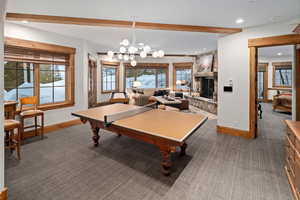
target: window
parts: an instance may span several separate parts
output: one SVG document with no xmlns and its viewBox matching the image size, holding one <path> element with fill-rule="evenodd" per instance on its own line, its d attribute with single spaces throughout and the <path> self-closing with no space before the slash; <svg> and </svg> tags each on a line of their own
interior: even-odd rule
<svg viewBox="0 0 300 200">
<path fill-rule="evenodd" d="M 258 99 L 263 101 L 267 100 L 268 96 L 267 98 L 268 92 L 267 94 L 268 86 L 268 63 L 259 63 L 258 66 L 258 75 L 257 80 L 258 88 L 257 93 L 258 91 Z"/>
<path fill-rule="evenodd" d="M 4 100 L 8 100 L 19 101 L 20 98 L 30 96 L 37 96 L 39 100 L 38 104 L 40 108 L 48 109 L 74 105 L 74 65 L 73 67 L 74 59 L 75 49 L 66 47 L 22 40 L 10 38 L 6 38 L 5 45 L 4 79 Z"/>
<path fill-rule="evenodd" d="M 290 62 L 283 62 L 279 63 L 273 63 L 273 87 L 292 87 L 292 63 Z"/>
<path fill-rule="evenodd" d="M 102 91 L 103 93 L 108 92 L 114 92 L 118 91 L 118 69 L 119 63 L 110 63 L 102 62 Z"/>
<path fill-rule="evenodd" d="M 126 65 L 125 76 L 126 78 L 125 83 L 125 87 L 128 88 L 132 88 L 134 83 L 132 82 L 137 81 L 141 82 L 141 88 L 167 88 L 168 86 L 168 64 L 162 63 L 141 63 L 134 67 L 129 66 L 131 65 Z"/>
<path fill-rule="evenodd" d="M 176 90 L 183 90 L 185 91 L 191 89 L 188 87 L 192 86 L 192 69 L 193 63 L 173 63 L 174 69 L 174 80 L 173 78 L 174 83 L 173 83 L 175 91 Z M 185 81 L 189 83 L 190 84 L 184 85 L 178 84 L 179 81 Z"/>
</svg>

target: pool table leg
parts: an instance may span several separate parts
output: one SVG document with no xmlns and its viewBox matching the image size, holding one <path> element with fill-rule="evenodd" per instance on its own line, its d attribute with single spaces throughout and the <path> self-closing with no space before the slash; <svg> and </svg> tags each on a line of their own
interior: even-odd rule
<svg viewBox="0 0 300 200">
<path fill-rule="evenodd" d="M 100 128 L 91 123 L 91 127 L 93 132 L 93 137 L 92 138 L 94 143 L 94 147 L 97 147 L 99 144 L 99 137 L 100 139 L 99 132 Z"/>
<path fill-rule="evenodd" d="M 184 143 L 180 146 L 181 149 L 180 156 L 185 156 L 186 155 L 186 151 L 187 145 L 188 144 Z"/>
<path fill-rule="evenodd" d="M 162 157 L 162 163 L 161 161 L 162 169 L 162 173 L 166 176 L 170 175 L 171 171 L 170 170 L 172 165 L 171 160 L 171 148 L 167 146 L 159 146 Z"/>
</svg>

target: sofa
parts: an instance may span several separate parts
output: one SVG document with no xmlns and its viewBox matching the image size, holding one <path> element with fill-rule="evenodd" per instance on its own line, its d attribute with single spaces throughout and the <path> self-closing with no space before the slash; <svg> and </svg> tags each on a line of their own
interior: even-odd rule
<svg viewBox="0 0 300 200">
<path fill-rule="evenodd" d="M 278 94 L 273 97 L 273 111 L 279 110 L 281 111 L 288 112 L 292 112 L 292 94 L 290 93 L 284 93 L 282 94 Z"/>
</svg>

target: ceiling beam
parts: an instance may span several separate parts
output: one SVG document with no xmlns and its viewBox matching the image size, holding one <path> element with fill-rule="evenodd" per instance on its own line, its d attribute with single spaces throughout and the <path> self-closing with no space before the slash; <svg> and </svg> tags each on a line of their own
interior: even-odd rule
<svg viewBox="0 0 300 200">
<path fill-rule="evenodd" d="M 133 23 L 132 21 L 112 20 L 103 19 L 87 18 L 68 17 L 60 16 L 38 15 L 33 14 L 11 13 L 7 13 L 6 20 L 13 21 L 23 21 L 25 20 L 29 22 L 51 23 L 60 24 L 86 25 L 89 26 L 101 26 L 116 27 L 131 28 Z M 135 27 L 139 29 L 165 30 L 172 31 L 200 32 L 214 33 L 227 34 L 237 33 L 242 31 L 242 29 L 238 28 L 212 27 L 214 26 L 200 26 L 188 25 L 170 24 L 154 23 L 146 22 L 136 22 Z"/>
<path fill-rule="evenodd" d="M 197 55 L 193 54 L 165 54 L 164 57 L 197 57 Z M 101 55 L 107 55 L 107 52 L 99 52 L 96 54 Z M 140 56 L 140 55 L 136 53 L 132 55 L 139 56 Z M 153 54 L 148 54 L 146 55 L 151 57 L 152 55 Z"/>
</svg>

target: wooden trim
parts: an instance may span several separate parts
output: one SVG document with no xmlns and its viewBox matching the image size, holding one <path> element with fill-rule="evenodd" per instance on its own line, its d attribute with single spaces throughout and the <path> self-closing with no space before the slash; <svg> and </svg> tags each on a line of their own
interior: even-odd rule
<svg viewBox="0 0 300 200">
<path fill-rule="evenodd" d="M 76 53 L 76 49 L 74 48 L 63 46 L 45 43 L 33 41 L 26 40 L 8 37 L 5 37 L 5 45 L 12 46 L 20 47 L 25 48 L 32 49 L 36 49 L 44 51 L 60 53 L 69 54 L 74 54 Z"/>
<path fill-rule="evenodd" d="M 148 68 L 157 69 L 162 68 L 160 69 L 165 69 L 167 70 L 166 75 L 166 88 L 170 87 L 169 86 L 169 63 L 138 63 L 137 66 L 133 67 L 129 64 L 131 63 L 123 63 L 124 67 L 124 72 L 123 77 L 124 75 L 123 86 L 125 92 L 126 90 L 126 70 L 131 69 L 139 69 Z"/>
<path fill-rule="evenodd" d="M 0 190 L 0 200 L 8 200 L 8 189 L 7 188 L 3 188 L 1 192 Z"/>
<path fill-rule="evenodd" d="M 191 54 L 165 54 L 164 57 L 190 57 L 194 58 L 198 56 L 199 55 Z M 107 52 L 99 52 L 96 54 L 101 55 L 107 55 Z M 137 53 L 136 53 L 132 55 L 139 56 L 141 55 Z M 148 54 L 146 55 L 151 57 L 152 55 L 153 54 Z"/>
<path fill-rule="evenodd" d="M 298 34 L 287 34 L 289 35 L 276 36 L 260 38 L 253 39 L 249 39 L 248 42 L 248 47 L 264 47 L 282 45 L 290 45 L 299 44 L 300 42 L 300 35 Z"/>
<path fill-rule="evenodd" d="M 133 23 L 132 21 L 114 20 L 87 18 L 70 17 L 60 16 L 38 15 L 34 14 L 12 13 L 6 13 L 6 20 L 13 21 L 21 21 L 25 20 L 31 22 L 47 23 L 79 25 L 98 26 L 120 27 L 123 28 L 131 28 Z M 224 34 L 228 34 L 237 33 L 242 31 L 242 29 L 238 28 L 213 27 L 211 26 L 199 26 L 189 25 L 169 24 L 155 23 L 145 22 L 136 22 L 134 26 L 138 29 L 166 30 L 177 31 L 198 32 L 219 33 Z"/>
<path fill-rule="evenodd" d="M 69 55 L 68 65 L 66 65 L 66 86 L 65 84 L 66 92 L 66 102 L 61 102 L 46 104 L 39 105 L 39 108 L 46 110 L 55 109 L 65 107 L 73 106 L 75 103 L 75 55 L 76 49 L 74 48 L 56 45 L 38 42 L 18 39 L 14 38 L 6 37 L 5 40 L 5 45 L 36 50 L 41 51 L 45 51 L 53 53 L 61 53 Z M 34 95 L 40 97 L 40 64 L 36 63 L 34 67 L 35 88 Z M 40 103 L 38 97 L 38 104 Z"/>
<path fill-rule="evenodd" d="M 103 94 L 107 93 L 118 92 L 119 90 L 119 83 L 120 75 L 119 71 L 120 71 L 119 67 L 121 66 L 115 64 L 119 63 L 117 62 L 100 62 L 102 63 L 101 68 L 101 93 Z M 103 69 L 104 67 L 107 68 L 111 68 L 116 69 L 116 75 L 115 82 L 116 86 L 115 90 L 104 90 L 103 87 Z M 104 65 L 105 65 L 107 66 L 103 66 Z"/>
<path fill-rule="evenodd" d="M 224 134 L 226 134 L 234 136 L 241 136 L 248 139 L 251 139 L 251 137 L 249 137 L 249 131 L 242 130 L 228 127 L 221 126 L 217 125 L 217 133 Z"/>
<path fill-rule="evenodd" d="M 81 124 L 82 122 L 81 123 L 80 119 L 75 119 L 73 120 L 72 120 L 60 123 L 47 126 L 44 127 L 44 133 L 48 133 L 52 132 L 69 127 Z M 33 130 L 29 130 L 24 133 L 24 138 L 27 138 L 35 136 L 35 131 Z"/>
<path fill-rule="evenodd" d="M 296 74 L 295 81 L 296 98 L 296 116 L 295 114 L 296 118 L 296 121 L 300 121 L 300 48 L 296 48 L 296 59 L 295 64 L 296 62 L 295 73 Z"/>
<path fill-rule="evenodd" d="M 179 63 L 173 63 L 173 66 L 177 68 L 189 68 L 193 67 L 193 64 L 195 63 L 191 62 L 181 62 Z"/>
<path fill-rule="evenodd" d="M 258 62 L 257 56 L 258 58 L 257 52 L 258 54 L 257 48 L 253 47 L 250 47 L 250 86 L 249 105 L 249 133 L 248 138 L 255 138 L 257 133 L 257 117 L 258 113 L 257 108 L 257 67 L 258 65 L 257 60 Z"/>
<path fill-rule="evenodd" d="M 291 68 L 292 66 L 292 62 L 272 62 L 272 66 L 278 66 Z"/>
<path fill-rule="evenodd" d="M 276 68 L 281 67 L 289 69 L 292 69 L 292 62 L 273 62 L 272 64 L 273 68 L 272 77 L 272 87 L 275 88 L 290 88 L 293 86 L 291 85 L 292 86 L 276 85 L 275 82 L 275 74 Z"/>
<path fill-rule="evenodd" d="M 139 63 L 135 66 L 134 67 L 130 65 L 132 64 L 128 63 L 124 63 L 124 67 L 127 68 L 165 68 L 169 67 L 169 63 Z"/>
<path fill-rule="evenodd" d="M 293 45 L 300 44 L 300 35 L 295 34 L 291 34 L 289 35 L 285 35 L 269 37 L 250 39 L 248 41 L 248 46 L 250 49 L 250 82 L 249 89 L 250 87 L 249 102 L 249 124 L 250 132 L 249 137 L 254 138 L 256 137 L 257 133 L 257 105 L 256 101 L 257 95 L 256 89 L 257 91 L 257 64 L 258 60 L 257 55 L 257 49 L 260 47 L 264 47 L 282 45 Z M 296 63 L 296 69 L 300 67 L 299 61 L 297 62 Z M 296 84 L 296 91 L 300 90 L 300 86 Z M 300 97 L 296 96 L 296 101 L 299 101 Z M 300 74 L 300 73 L 297 73 L 297 80 Z"/>
<path fill-rule="evenodd" d="M 120 62 L 115 62 L 105 61 L 101 61 L 101 65 L 105 65 L 114 66 L 120 66 Z"/>
<path fill-rule="evenodd" d="M 191 73 L 191 77 L 192 75 L 191 80 L 192 80 L 191 87 L 191 91 L 193 88 L 194 79 L 193 75 L 193 64 L 195 63 L 191 62 L 182 62 L 180 63 L 173 63 L 173 90 L 176 91 L 180 91 L 185 92 L 189 90 L 187 90 L 177 89 L 176 84 L 176 70 L 179 69 L 190 69 L 192 70 Z"/>
</svg>

